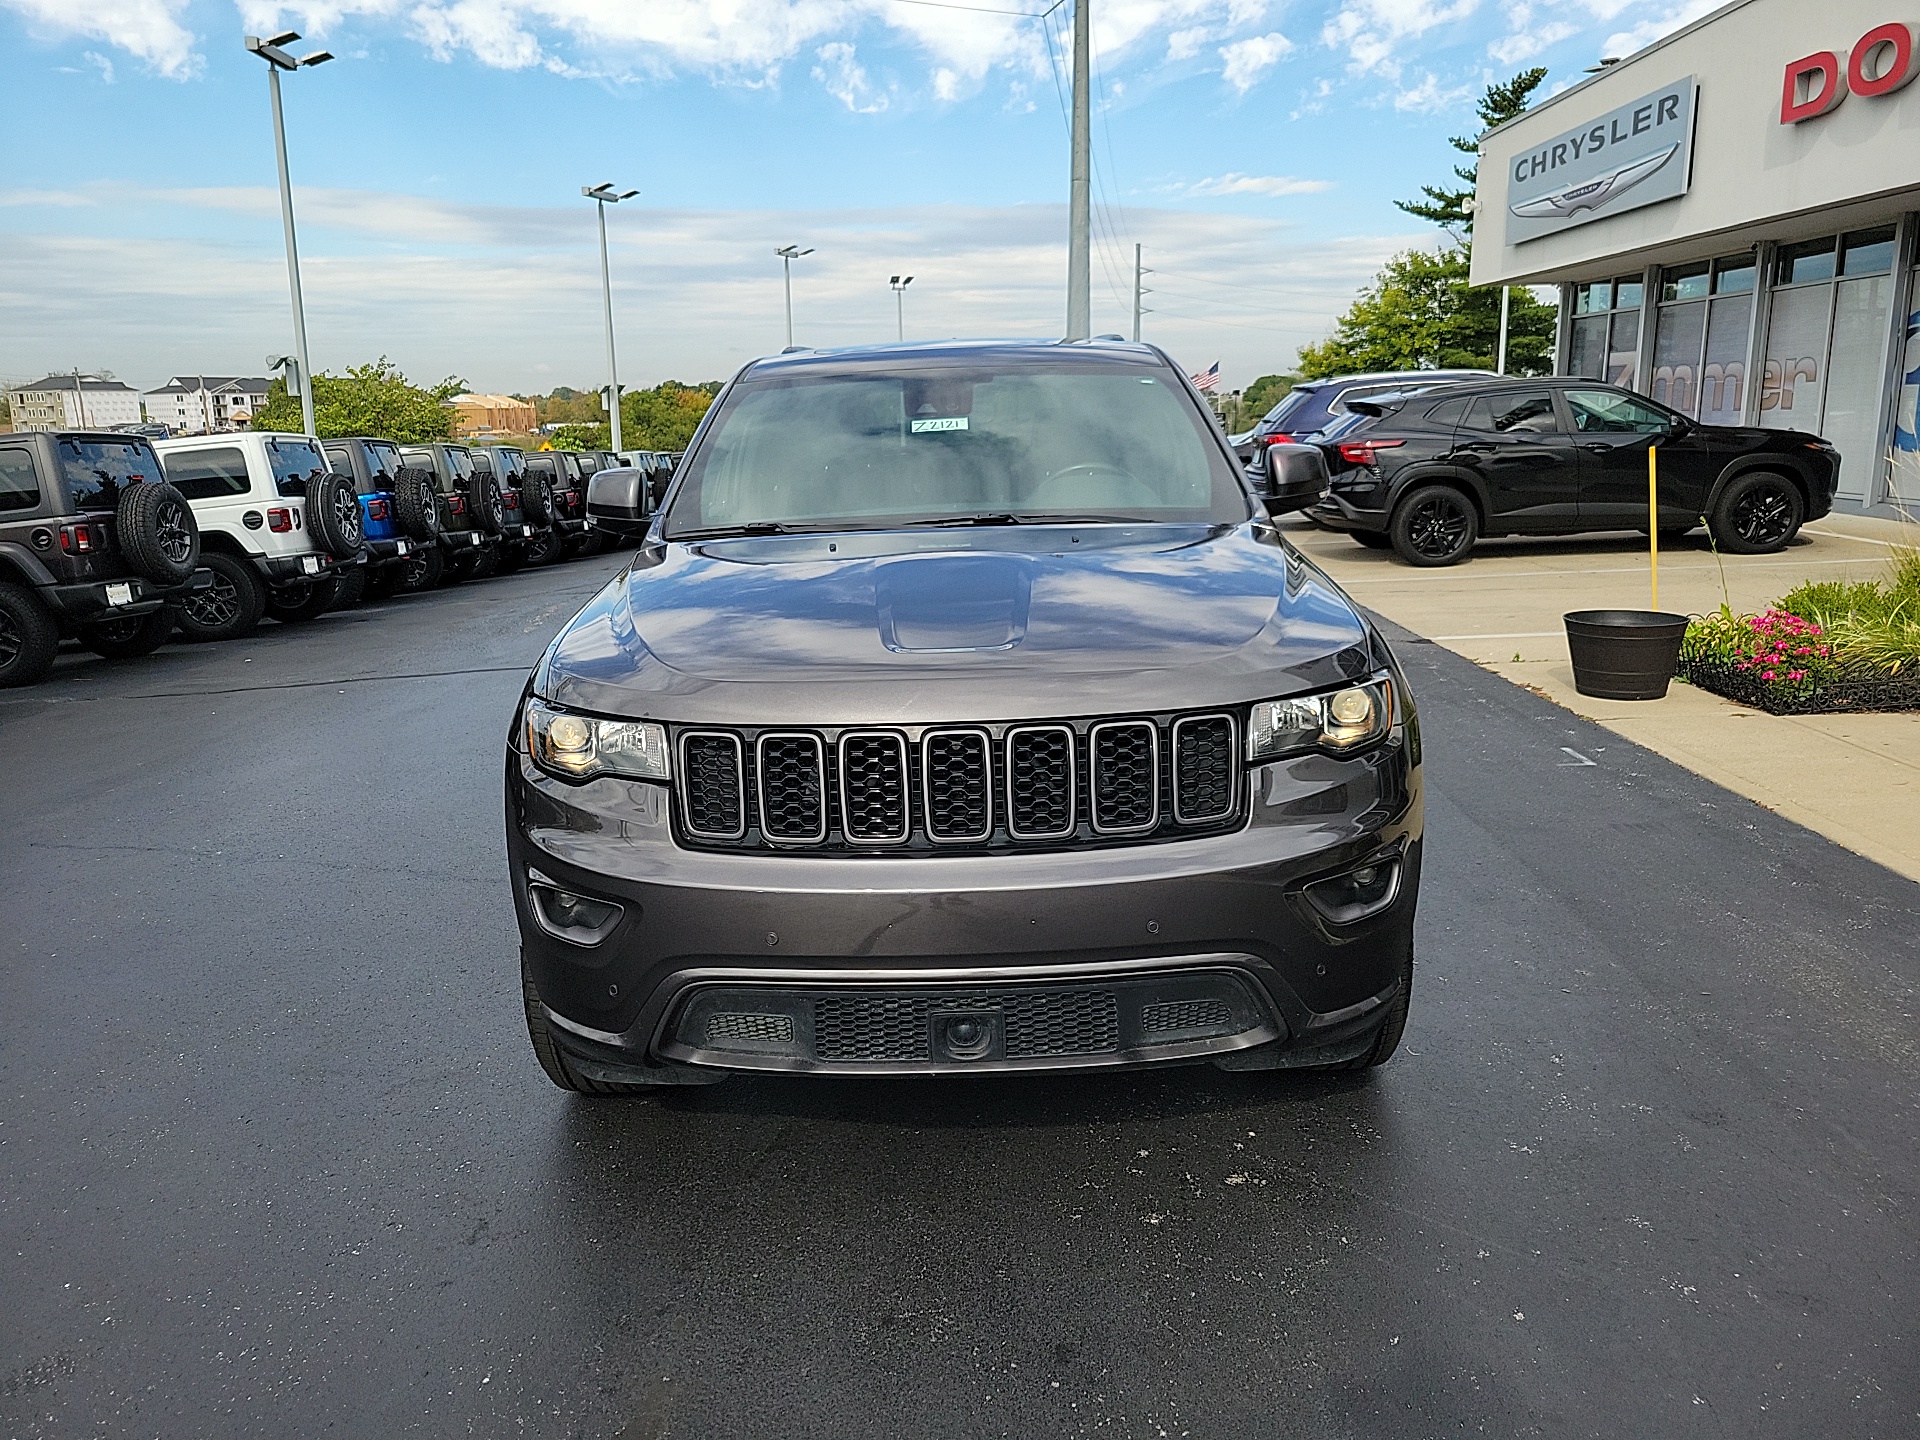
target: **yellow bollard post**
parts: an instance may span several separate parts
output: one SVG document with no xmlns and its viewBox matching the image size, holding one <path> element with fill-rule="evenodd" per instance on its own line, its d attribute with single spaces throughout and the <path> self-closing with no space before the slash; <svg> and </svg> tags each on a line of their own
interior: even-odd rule
<svg viewBox="0 0 1920 1440">
<path fill-rule="evenodd" d="M 1658 508 L 1657 471 L 1657 443 L 1650 443 L 1648 453 L 1649 521 L 1651 595 L 1651 609 L 1659 612 L 1658 579 Z"/>
</svg>

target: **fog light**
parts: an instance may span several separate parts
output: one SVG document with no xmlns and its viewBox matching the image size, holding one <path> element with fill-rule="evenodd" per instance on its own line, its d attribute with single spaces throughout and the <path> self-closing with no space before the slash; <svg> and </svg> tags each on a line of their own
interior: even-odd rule
<svg viewBox="0 0 1920 1440">
<path fill-rule="evenodd" d="M 1344 925 L 1364 919 L 1387 908 L 1397 896 L 1401 863 L 1398 856 L 1369 862 L 1346 873 L 1309 884 L 1303 892 L 1314 909 L 1330 923 Z"/>
<path fill-rule="evenodd" d="M 616 903 L 581 895 L 544 882 L 530 882 L 529 889 L 532 910 L 541 928 L 558 938 L 580 945 L 596 945 L 605 939 L 617 925 L 625 909 Z"/>
</svg>

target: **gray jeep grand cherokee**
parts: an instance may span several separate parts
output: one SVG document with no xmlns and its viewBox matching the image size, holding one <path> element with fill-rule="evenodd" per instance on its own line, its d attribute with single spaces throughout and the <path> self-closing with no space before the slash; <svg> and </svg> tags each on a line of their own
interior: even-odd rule
<svg viewBox="0 0 1920 1440">
<path fill-rule="evenodd" d="M 749 364 L 718 397 L 651 523 L 636 469 L 596 475 L 588 510 L 598 528 L 645 538 L 633 561 L 561 631 L 529 678 L 506 753 L 506 825 L 527 1021 L 538 1061 L 560 1087 L 597 1096 L 748 1072 L 923 1076 L 1208 1061 L 1231 1068 L 1370 1068 L 1391 1055 L 1407 1019 L 1422 832 L 1420 740 L 1412 699 L 1387 644 L 1349 600 L 1274 530 L 1199 396 L 1164 353 L 1143 344 L 959 343 L 800 353 Z"/>
</svg>

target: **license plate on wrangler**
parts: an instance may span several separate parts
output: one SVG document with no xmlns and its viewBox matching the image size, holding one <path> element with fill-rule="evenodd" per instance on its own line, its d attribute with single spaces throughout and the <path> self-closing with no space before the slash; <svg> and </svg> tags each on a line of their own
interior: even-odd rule
<svg viewBox="0 0 1920 1440">
<path fill-rule="evenodd" d="M 317 574 L 321 571 L 321 559 L 317 556 L 306 556 L 301 559 L 304 574 L 312 575 Z"/>
<path fill-rule="evenodd" d="M 120 606 L 131 604 L 135 598 L 132 583 L 118 583 L 105 586 L 108 603 L 113 606 Z"/>
<path fill-rule="evenodd" d="M 396 554 L 400 556 L 404 556 L 410 553 L 412 548 L 409 542 L 405 540 L 400 540 L 396 542 Z"/>
<path fill-rule="evenodd" d="M 521 531 L 523 538 L 530 538 L 534 532 L 532 526 L 522 526 Z"/>
</svg>

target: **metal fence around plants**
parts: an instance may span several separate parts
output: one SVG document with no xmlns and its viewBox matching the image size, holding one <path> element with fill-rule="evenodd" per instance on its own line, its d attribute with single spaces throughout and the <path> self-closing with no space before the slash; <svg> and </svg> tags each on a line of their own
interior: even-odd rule
<svg viewBox="0 0 1920 1440">
<path fill-rule="evenodd" d="M 1773 715 L 1794 715 L 1920 711 L 1920 675 L 1892 675 L 1871 671 L 1841 672 L 1805 686 L 1789 689 L 1761 677 L 1758 673 L 1732 665 L 1682 657 L 1676 675 L 1703 690 Z"/>
</svg>

